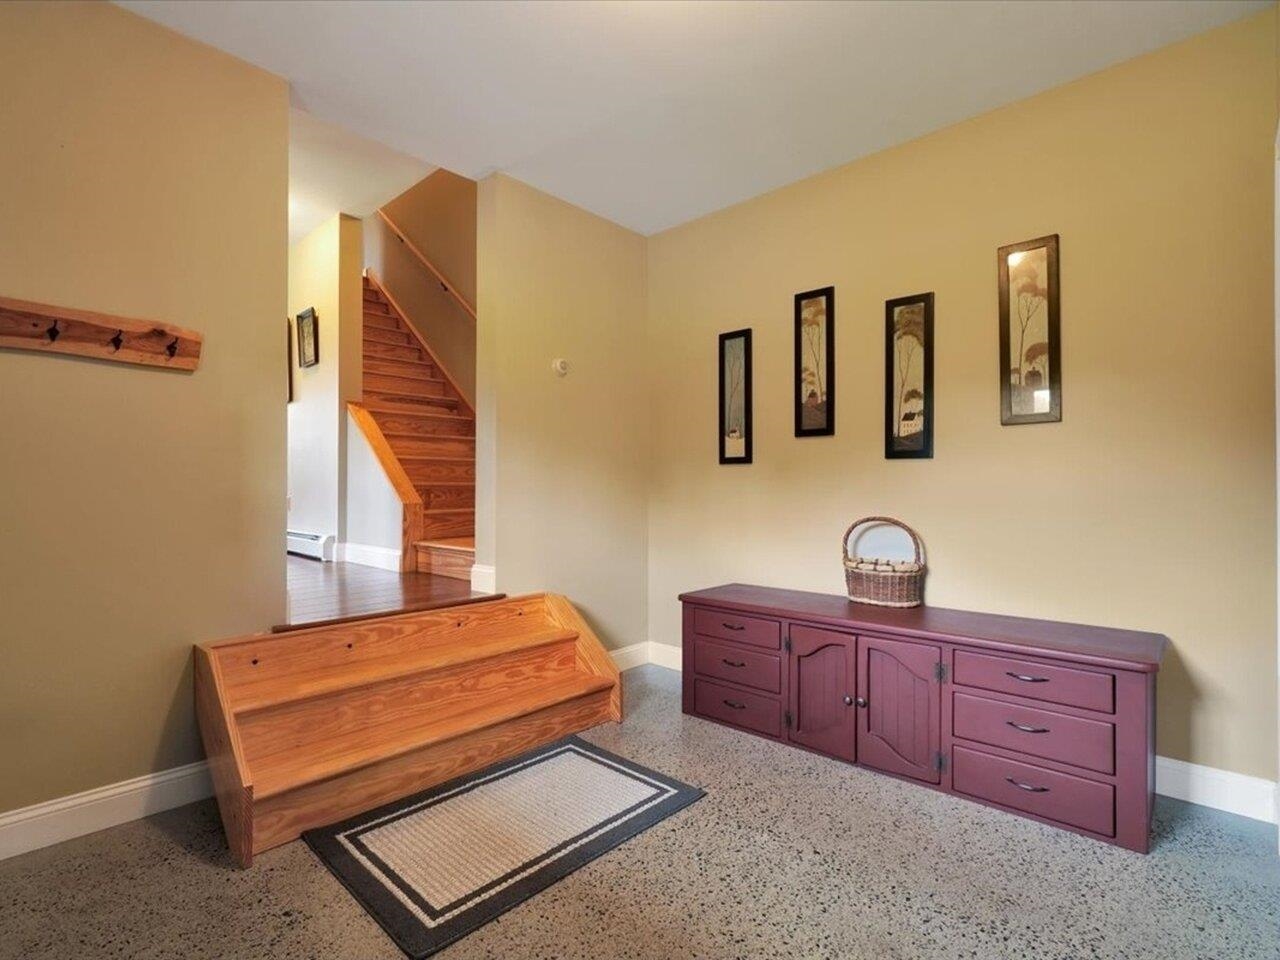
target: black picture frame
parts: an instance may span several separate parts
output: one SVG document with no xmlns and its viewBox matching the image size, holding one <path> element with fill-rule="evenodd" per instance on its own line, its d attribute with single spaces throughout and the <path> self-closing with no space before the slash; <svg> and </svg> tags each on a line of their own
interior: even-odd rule
<svg viewBox="0 0 1280 960">
<path fill-rule="evenodd" d="M 887 300 L 885 306 L 885 459 L 929 459 L 933 458 L 934 432 L 933 339 L 934 331 L 934 292 L 929 292 Z M 907 389 L 908 377 L 916 346 L 909 346 L 913 341 L 918 347 L 922 363 L 920 387 Z M 900 431 L 905 419 L 924 425 L 906 437 Z M 918 315 L 900 318 L 897 313 L 900 308 L 918 306 L 922 308 Z M 908 403 L 919 408 L 907 410 Z M 912 392 L 922 395 L 913 399 Z"/>
<path fill-rule="evenodd" d="M 294 399 L 293 358 L 293 322 L 290 318 L 286 317 L 287 336 L 286 353 L 287 381 L 287 403 L 292 403 Z"/>
<path fill-rule="evenodd" d="M 718 428 L 719 464 L 751 464 L 753 459 L 752 392 L 752 332 L 749 328 L 719 334 L 718 357 L 719 378 Z M 731 428 L 728 418 L 731 414 L 730 390 L 733 386 L 733 379 L 737 379 L 738 384 L 734 393 L 734 400 L 741 395 L 741 438 L 730 437 Z M 734 377 L 728 370 L 734 348 L 734 341 L 742 340 L 740 376 Z M 741 439 L 741 450 L 733 449 L 732 442 Z"/>
<path fill-rule="evenodd" d="M 308 308 L 296 316 L 298 327 L 298 363 L 300 368 L 307 368 L 317 365 L 319 361 L 318 328 L 318 317 L 314 308 Z"/>
<path fill-rule="evenodd" d="M 835 408 L 836 394 L 834 329 L 835 319 L 835 302 L 834 285 L 795 294 L 794 300 L 794 368 L 793 392 L 794 410 L 794 433 L 795 437 L 832 436 L 835 432 Z M 805 303 L 822 300 L 825 321 L 814 314 L 805 317 Z M 819 379 L 816 385 L 804 382 L 805 366 L 808 359 L 817 361 L 809 367 Z M 823 357 L 816 357 L 818 343 L 822 345 Z"/>
<path fill-rule="evenodd" d="M 998 251 L 998 271 L 1001 425 L 1013 425 L 1031 423 L 1058 422 L 1062 420 L 1062 365 L 1060 327 L 1059 261 L 1059 235 L 1054 234 L 1000 247 Z M 1011 290 L 1010 256 L 1045 249 L 1044 287 L 1028 298 L 1016 290 Z M 1045 310 L 1044 340 L 1026 344 L 1027 323 L 1025 302 L 1041 299 Z M 1013 365 L 1013 328 L 1019 325 L 1018 366 L 1015 374 Z M 1038 379 L 1030 392 L 1032 408 L 1044 405 L 1044 410 L 1027 410 L 1028 380 L 1033 375 Z M 1029 350 L 1037 350 L 1037 359 L 1027 366 Z M 1037 396 L 1047 390 L 1043 403 Z M 1043 361 L 1043 372 L 1036 365 Z M 1033 288 L 1037 278 L 1031 278 Z"/>
</svg>

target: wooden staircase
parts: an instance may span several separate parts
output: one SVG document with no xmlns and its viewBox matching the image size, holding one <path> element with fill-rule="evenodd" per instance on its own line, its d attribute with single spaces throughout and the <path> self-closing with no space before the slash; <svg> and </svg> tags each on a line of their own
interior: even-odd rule
<svg viewBox="0 0 1280 960">
<path fill-rule="evenodd" d="M 239 865 L 249 866 L 255 854 L 295 839 L 306 829 L 338 821 L 597 724 L 622 718 L 621 689 L 617 667 L 572 604 L 563 596 L 542 594 L 276 634 L 260 634 L 195 647 L 196 709 L 228 842 Z"/>
<path fill-rule="evenodd" d="M 475 414 L 392 299 L 371 276 L 364 277 L 363 372 L 363 408 L 371 414 L 399 465 L 422 500 L 421 517 L 408 551 L 418 571 L 468 581 L 474 560 L 475 454 Z"/>
</svg>

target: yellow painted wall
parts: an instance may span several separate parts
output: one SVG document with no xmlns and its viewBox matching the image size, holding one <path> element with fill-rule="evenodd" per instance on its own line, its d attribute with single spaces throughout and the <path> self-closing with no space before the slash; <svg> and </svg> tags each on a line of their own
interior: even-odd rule
<svg viewBox="0 0 1280 960">
<path fill-rule="evenodd" d="M 545 589 L 569 595 L 613 648 L 646 640 L 646 493 L 649 421 L 644 358 L 644 238 L 512 179 L 494 175 L 479 185 L 477 412 L 477 563 L 497 566 L 497 588 L 511 594 Z M 564 379 L 554 375 L 550 362 L 557 357 L 568 359 L 572 369 Z"/>
<path fill-rule="evenodd" d="M 117 364 L 0 350 L 0 728 L 0 811 L 199 760 L 190 684 L 191 643 L 264 628 L 284 615 L 284 347 L 287 166 L 287 88 L 282 80 L 105 3 L 0 3 L 0 251 L 0 295 L 172 322 L 205 334 L 201 368 L 188 375 Z"/>
<path fill-rule="evenodd" d="M 887 513 L 915 525 L 930 549 L 929 603 L 1165 632 L 1174 642 L 1159 681 L 1159 750 L 1163 755 L 1273 779 L 1276 775 L 1275 457 L 1273 391 L 1273 146 L 1276 130 L 1276 15 L 1274 9 L 650 238 L 648 249 L 649 350 L 654 434 L 649 509 L 650 638 L 679 644 L 678 592 L 733 580 L 829 592 L 843 591 L 839 537 L 854 516 Z M 999 418 L 996 247 L 1049 233 L 1060 233 L 1064 418 L 1058 424 L 1001 427 Z M 928 290 L 936 292 L 935 459 L 887 461 L 883 456 L 884 300 Z M 792 437 L 792 295 L 828 283 L 836 285 L 837 433 L 828 439 Z M 755 465 L 718 466 L 716 443 L 716 333 L 741 327 L 754 328 Z"/>
</svg>

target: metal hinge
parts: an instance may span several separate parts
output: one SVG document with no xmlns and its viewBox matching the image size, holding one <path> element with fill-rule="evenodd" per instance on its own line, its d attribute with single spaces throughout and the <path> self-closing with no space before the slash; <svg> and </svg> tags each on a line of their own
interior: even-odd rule
<svg viewBox="0 0 1280 960">
<path fill-rule="evenodd" d="M 938 771 L 944 771 L 947 766 L 947 757 L 942 753 L 940 752 L 935 755 L 935 766 Z"/>
<path fill-rule="evenodd" d="M 935 678 L 941 682 L 947 680 L 947 667 L 942 661 L 938 661 L 935 665 Z"/>
<path fill-rule="evenodd" d="M 792 726 L 792 715 L 790 711 L 786 711 L 784 714 L 784 719 L 786 728 L 790 729 Z"/>
</svg>

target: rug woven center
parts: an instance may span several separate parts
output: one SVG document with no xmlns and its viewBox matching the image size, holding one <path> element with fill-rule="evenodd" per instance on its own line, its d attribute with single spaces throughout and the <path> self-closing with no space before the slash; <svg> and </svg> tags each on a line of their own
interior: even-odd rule
<svg viewBox="0 0 1280 960">
<path fill-rule="evenodd" d="M 438 910 L 465 898 L 644 801 L 667 792 L 661 786 L 568 750 L 439 800 L 358 833 L 360 843 Z"/>
</svg>

